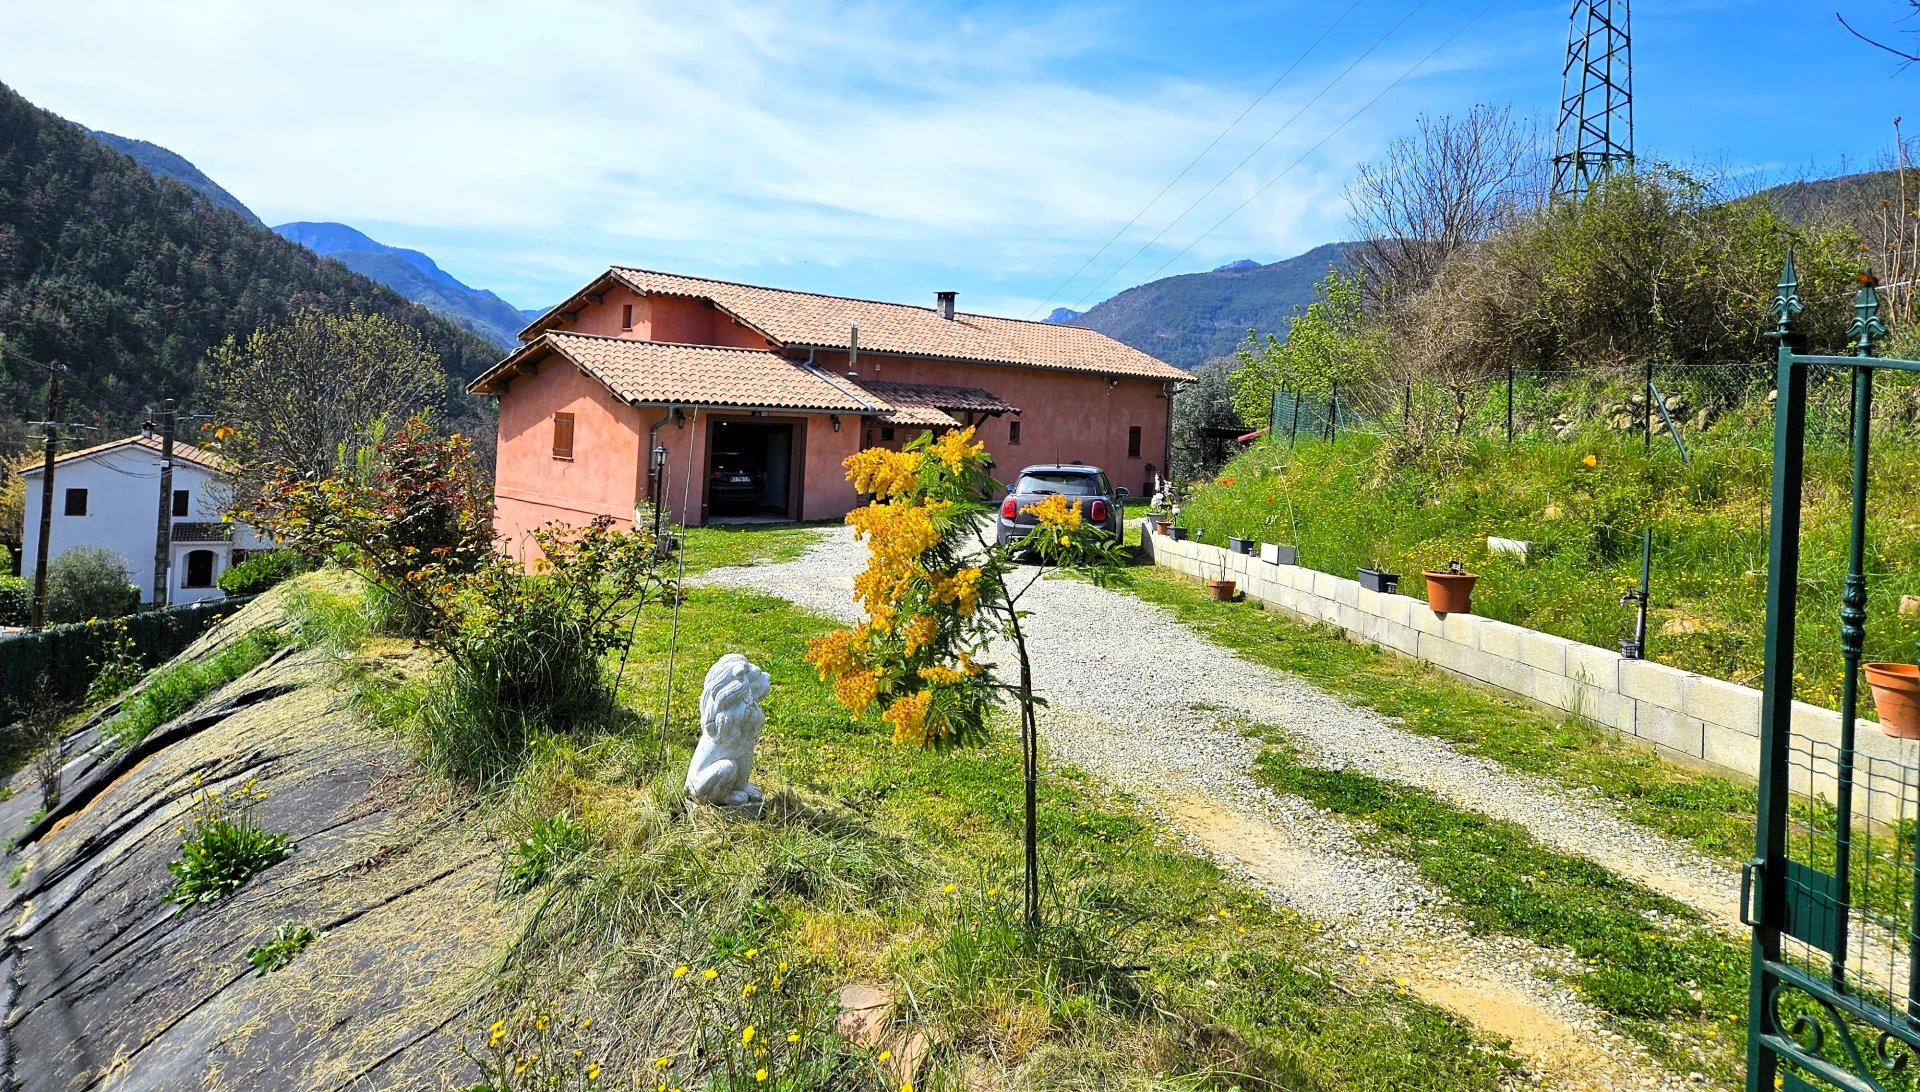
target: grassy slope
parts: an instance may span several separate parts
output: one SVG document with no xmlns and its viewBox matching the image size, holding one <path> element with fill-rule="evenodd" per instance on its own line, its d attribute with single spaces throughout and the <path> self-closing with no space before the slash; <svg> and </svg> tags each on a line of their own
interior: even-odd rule
<svg viewBox="0 0 1920 1092">
<path fill-rule="evenodd" d="M 1387 463 L 1375 438 L 1356 436 L 1329 443 L 1264 444 L 1243 455 L 1192 497 L 1181 519 L 1216 544 L 1230 533 L 1297 543 L 1302 564 L 1344 576 L 1378 558 L 1403 575 L 1402 592 L 1424 595 L 1418 572 L 1458 557 L 1483 577 L 1475 592 L 1475 612 L 1609 649 L 1632 631 L 1633 611 L 1619 597 L 1638 583 L 1640 528 L 1651 511 L 1655 544 L 1650 656 L 1662 663 L 1750 685 L 1758 683 L 1763 648 L 1771 444 L 1760 425 L 1729 420 L 1689 439 L 1694 463 L 1686 468 L 1668 445 L 1655 451 L 1649 501 L 1638 440 L 1598 429 L 1571 441 L 1468 441 L 1462 468 L 1442 477 L 1408 461 Z M 1847 456 L 1843 446 L 1826 442 L 1809 450 L 1799 620 L 1797 697 L 1832 707 L 1837 705 L 1841 670 L 1837 619 L 1846 534 Z M 1911 444 L 1881 442 L 1875 450 L 1871 484 L 1878 501 L 1870 518 L 1868 659 L 1913 659 L 1915 624 L 1896 615 L 1902 594 L 1920 594 L 1920 510 L 1902 500 L 1920 494 L 1920 463 Z M 1529 540 L 1536 545 L 1529 561 L 1488 556 L 1487 535 Z"/>
<path fill-rule="evenodd" d="M 825 986 L 853 980 L 887 983 L 903 1001 L 903 1027 L 929 1030 L 942 1045 L 918 1087 L 1408 1089 L 1496 1089 L 1510 1077 L 1513 1062 L 1450 1015 L 1383 987 L 1339 982 L 1317 966 L 1310 929 L 1172 842 L 1148 820 L 1069 773 L 1043 781 L 1041 820 L 1049 881 L 1047 933 L 1036 951 L 1018 941 L 1018 759 L 1006 734 L 985 748 L 930 755 L 896 748 L 876 722 L 850 723 L 799 656 L 830 624 L 775 598 L 703 588 L 690 592 L 682 608 L 667 748 L 653 730 L 665 691 L 671 615 L 655 609 L 643 614 L 621 693 L 630 714 L 600 729 L 543 738 L 510 788 L 480 802 L 510 846 L 532 836 L 562 809 L 587 832 L 586 846 L 525 895 L 539 907 L 532 926 L 503 960 L 496 1008 L 472 1014 L 466 1042 L 480 1051 L 491 1020 L 536 1010 L 590 1014 L 595 1031 L 572 1031 L 568 1040 L 620 1087 L 664 1056 L 669 1080 L 696 1086 L 688 1039 L 708 1006 L 673 1003 L 684 988 L 700 999 L 698 968 L 713 968 L 730 991 L 736 974 L 785 959 L 794 967 L 772 1008 L 719 1014 L 721 1042 L 738 1045 L 742 1021 L 806 1031 L 805 982 Z M 685 822 L 678 803 L 705 667 L 725 651 L 744 651 L 774 676 L 756 778 L 793 807 L 784 818 L 751 823 Z M 708 564 L 797 551 L 805 540 L 777 533 L 725 538 L 694 531 L 688 554 Z M 841 1063 L 828 1087 L 880 1087 L 877 1060 Z M 367 696 L 391 718 L 402 719 L 415 696 L 389 682 Z M 773 1084 L 785 1074 L 775 1040 Z"/>
</svg>

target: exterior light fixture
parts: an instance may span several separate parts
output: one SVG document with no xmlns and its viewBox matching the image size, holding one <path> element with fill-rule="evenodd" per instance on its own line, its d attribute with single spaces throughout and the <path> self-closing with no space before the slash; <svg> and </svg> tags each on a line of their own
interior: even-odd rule
<svg viewBox="0 0 1920 1092">
<path fill-rule="evenodd" d="M 668 454 L 668 449 L 662 444 L 658 444 L 652 450 L 652 465 L 657 470 L 664 467 L 666 465 Z"/>
<path fill-rule="evenodd" d="M 685 429 L 687 419 L 684 410 L 677 407 L 673 411 L 673 419 L 676 428 Z"/>
<path fill-rule="evenodd" d="M 837 433 L 841 431 L 842 425 L 841 418 L 837 415 L 830 415 L 830 423 L 832 430 Z"/>
</svg>

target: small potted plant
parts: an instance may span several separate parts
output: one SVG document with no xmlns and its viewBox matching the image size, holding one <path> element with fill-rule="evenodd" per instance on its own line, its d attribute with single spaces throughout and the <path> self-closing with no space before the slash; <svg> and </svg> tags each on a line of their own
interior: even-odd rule
<svg viewBox="0 0 1920 1092">
<path fill-rule="evenodd" d="M 1358 579 L 1362 586 L 1369 590 L 1386 594 L 1391 594 L 1397 591 L 1399 574 L 1388 571 L 1382 565 L 1380 561 L 1376 559 L 1371 567 L 1359 567 L 1358 572 Z"/>
<path fill-rule="evenodd" d="M 1228 535 L 1228 549 L 1234 553 L 1250 556 L 1254 555 L 1256 542 L 1252 539 Z"/>
<path fill-rule="evenodd" d="M 1297 549 L 1294 545 L 1276 543 L 1272 540 L 1276 537 L 1274 530 L 1279 514 L 1275 512 L 1267 517 L 1263 525 L 1263 534 L 1260 546 L 1260 555 L 1263 561 L 1277 565 L 1293 565 L 1297 563 Z M 1291 518 L 1291 507 L 1289 502 L 1289 515 Z"/>
<path fill-rule="evenodd" d="M 1154 525 L 1156 533 L 1163 536 L 1169 535 L 1172 528 L 1171 515 L 1166 513 L 1165 515 L 1156 515 L 1154 519 Z"/>
<path fill-rule="evenodd" d="M 1913 663 L 1878 662 L 1861 665 L 1873 695 L 1877 715 L 1883 730 L 1890 736 L 1907 739 L 1920 738 L 1920 667 Z"/>
<path fill-rule="evenodd" d="M 1220 566 L 1221 574 L 1220 578 L 1207 580 L 1206 585 L 1211 596 L 1220 602 L 1230 602 L 1234 600 L 1236 589 L 1236 582 L 1227 578 L 1225 559 L 1223 554 Z"/>
<path fill-rule="evenodd" d="M 1422 572 L 1427 584 L 1429 607 L 1438 614 L 1463 613 L 1472 613 L 1471 594 L 1479 575 L 1465 571 L 1462 561 L 1455 559 L 1449 562 L 1446 570 Z"/>
</svg>

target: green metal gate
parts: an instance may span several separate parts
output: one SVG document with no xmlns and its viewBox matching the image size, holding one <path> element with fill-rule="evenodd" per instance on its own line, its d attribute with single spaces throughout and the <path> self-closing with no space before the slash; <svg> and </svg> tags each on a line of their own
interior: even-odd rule
<svg viewBox="0 0 1920 1092">
<path fill-rule="evenodd" d="M 1875 377 L 1881 370 L 1920 372 L 1920 362 L 1874 358 L 1874 344 L 1887 336 L 1871 275 L 1864 275 L 1849 333 L 1857 345 L 1853 356 L 1803 355 L 1794 322 L 1803 308 L 1790 252 L 1771 308 L 1779 347 L 1756 855 L 1742 870 L 1742 919 L 1753 929 L 1747 1088 L 1752 1092 L 1843 1089 L 1865 1092 L 1912 1087 L 1920 1027 L 1920 872 L 1915 869 L 1915 817 L 1920 814 L 1920 780 L 1909 763 L 1861 753 L 1855 733 L 1865 632 L 1868 462 Z M 1852 474 L 1848 566 L 1838 606 L 1844 668 L 1838 737 L 1793 717 L 1794 652 L 1809 371 L 1835 371 L 1852 378 Z M 1913 506 L 1920 498 L 1895 496 L 1894 506 Z"/>
</svg>

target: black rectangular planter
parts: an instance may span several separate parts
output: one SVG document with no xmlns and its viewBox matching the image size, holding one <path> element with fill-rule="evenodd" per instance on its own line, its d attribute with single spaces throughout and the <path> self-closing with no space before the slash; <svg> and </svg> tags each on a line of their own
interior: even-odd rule
<svg viewBox="0 0 1920 1092">
<path fill-rule="evenodd" d="M 1363 587 L 1372 591 L 1390 594 L 1397 590 L 1399 575 L 1374 568 L 1362 567 L 1358 569 L 1358 580 Z"/>
<path fill-rule="evenodd" d="M 1171 539 L 1175 541 L 1184 541 L 1187 537 L 1187 529 L 1176 525 L 1169 528 L 1168 534 Z"/>
<path fill-rule="evenodd" d="M 1231 552 L 1251 556 L 1256 553 L 1256 544 L 1254 540 L 1229 535 L 1228 542 L 1228 547 Z"/>
</svg>

